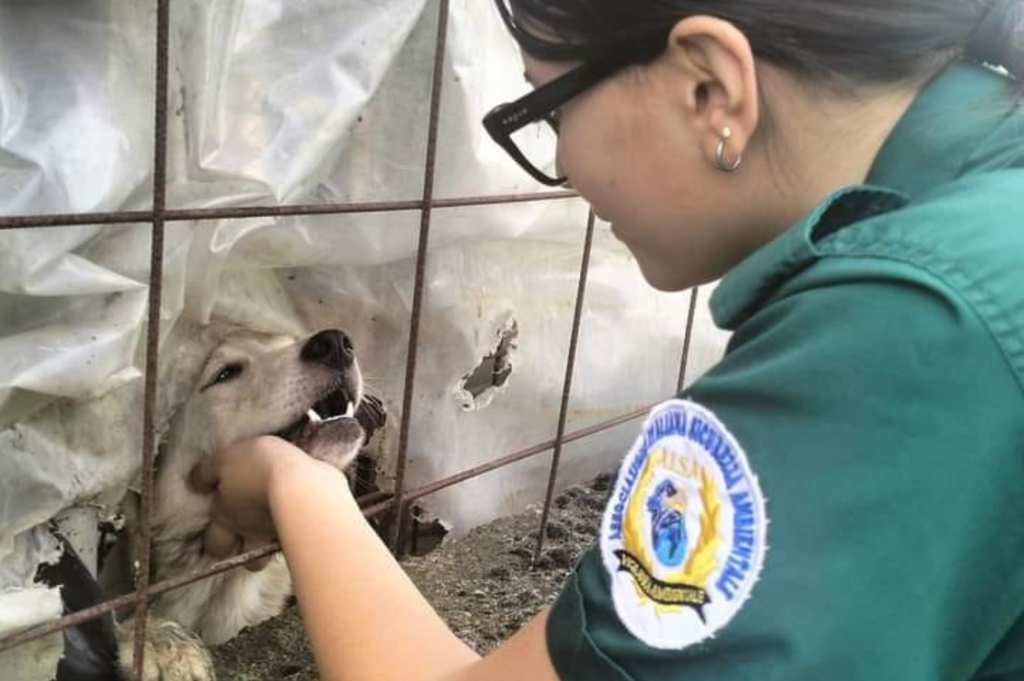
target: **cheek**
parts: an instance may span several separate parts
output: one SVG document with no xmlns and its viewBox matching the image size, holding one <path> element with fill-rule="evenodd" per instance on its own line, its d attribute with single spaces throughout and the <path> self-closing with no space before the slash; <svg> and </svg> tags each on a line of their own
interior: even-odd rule
<svg viewBox="0 0 1024 681">
<path fill-rule="evenodd" d="M 713 188 L 708 185 L 701 159 L 682 146 L 652 131 L 635 131 L 630 143 L 611 150 L 614 155 L 612 182 L 606 184 L 605 196 L 611 221 L 620 223 L 621 235 L 626 242 L 642 243 L 655 250 L 665 249 L 678 242 L 677 235 L 701 230 L 713 213 Z M 672 235 L 670 244 L 664 241 Z"/>
<path fill-rule="evenodd" d="M 567 127 L 559 139 L 557 157 L 559 171 L 568 178 L 570 188 L 580 193 L 603 219 L 612 220 L 620 201 L 625 169 L 615 155 L 615 150 L 608 136 L 597 126 Z"/>
<path fill-rule="evenodd" d="M 235 391 L 222 391 L 229 394 L 218 395 L 217 403 L 212 407 L 213 417 L 209 426 L 209 435 L 216 443 L 219 448 L 229 445 L 247 437 L 250 426 L 245 419 L 247 411 Z"/>
<path fill-rule="evenodd" d="M 201 450 L 213 452 L 230 443 L 232 436 L 231 429 L 234 422 L 232 415 L 233 407 L 216 397 L 214 389 L 209 389 L 193 402 L 185 413 L 180 416 L 182 433 L 188 442 L 196 443 Z"/>
<path fill-rule="evenodd" d="M 651 120 L 635 107 L 627 107 L 613 97 L 589 100 L 568 118 L 563 133 L 559 140 L 558 160 L 572 187 L 591 203 L 601 217 L 611 222 L 630 220 L 661 204 L 671 203 L 671 192 L 664 191 L 664 175 L 678 170 L 665 162 L 665 157 L 672 157 L 664 151 L 666 140 L 651 129 Z"/>
</svg>

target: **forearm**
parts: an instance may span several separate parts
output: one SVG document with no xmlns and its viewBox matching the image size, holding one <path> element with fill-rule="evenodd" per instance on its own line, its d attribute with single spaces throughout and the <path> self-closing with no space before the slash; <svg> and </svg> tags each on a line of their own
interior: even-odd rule
<svg viewBox="0 0 1024 681">
<path fill-rule="evenodd" d="M 363 519 L 352 497 L 342 488 L 346 481 L 340 473 L 318 467 L 294 466 L 281 473 L 271 489 L 271 506 L 276 526 L 295 582 L 295 589 L 322 678 L 328 681 L 344 679 L 348 681 L 432 681 L 458 674 L 480 658 L 451 633 Z"/>
</svg>

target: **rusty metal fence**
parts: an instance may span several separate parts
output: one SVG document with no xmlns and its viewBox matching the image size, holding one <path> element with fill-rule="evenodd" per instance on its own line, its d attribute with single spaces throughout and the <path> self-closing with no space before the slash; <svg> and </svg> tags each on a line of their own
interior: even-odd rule
<svg viewBox="0 0 1024 681">
<path fill-rule="evenodd" d="M 279 545 L 270 545 L 217 563 L 208 568 L 154 584 L 150 584 L 150 522 L 154 488 L 156 393 L 160 323 L 159 311 L 161 302 L 165 228 L 168 223 L 202 220 L 419 211 L 421 215 L 393 495 L 377 494 L 360 499 L 366 518 L 387 517 L 391 550 L 399 556 L 404 545 L 413 502 L 471 479 L 550 451 L 552 456 L 545 500 L 536 538 L 535 559 L 541 555 L 564 446 L 644 417 L 648 407 L 572 432 L 566 431 L 595 225 L 594 213 L 588 216 L 557 426 L 552 439 L 411 490 L 406 484 L 411 419 L 432 215 L 435 209 L 575 199 L 579 195 L 570 191 L 551 191 L 522 194 L 435 198 L 434 189 L 443 75 L 449 18 L 449 0 L 437 0 L 438 21 L 422 197 L 399 201 L 232 207 L 205 209 L 167 208 L 169 21 L 170 0 L 157 0 L 154 156 L 152 210 L 0 216 L 0 230 L 35 229 L 81 225 L 148 223 L 152 228 L 143 416 L 141 512 L 137 533 L 138 560 L 134 592 L 42 624 L 0 641 L 1 652 L 124 608 L 134 607 L 136 620 L 134 655 L 135 677 L 142 678 L 146 621 L 149 602 L 159 595 L 240 567 L 281 550 Z M 685 382 L 699 290 L 691 291 L 677 386 L 680 391 Z"/>
</svg>

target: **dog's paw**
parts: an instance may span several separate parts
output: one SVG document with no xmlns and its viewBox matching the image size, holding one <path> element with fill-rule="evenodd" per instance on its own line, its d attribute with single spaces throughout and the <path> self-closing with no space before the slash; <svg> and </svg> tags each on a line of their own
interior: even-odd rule
<svg viewBox="0 0 1024 681">
<path fill-rule="evenodd" d="M 364 443 L 365 435 L 363 429 L 358 420 L 349 416 L 320 422 L 311 422 L 305 425 L 295 441 L 296 446 L 305 451 L 312 457 L 325 462 L 342 471 L 355 457 Z"/>
<path fill-rule="evenodd" d="M 118 634 L 121 668 L 125 678 L 137 681 L 215 681 L 216 677 L 212 658 L 200 639 L 175 622 L 149 617 L 146 633 L 143 679 L 135 679 L 133 671 L 135 620 L 131 620 L 119 626 Z"/>
</svg>

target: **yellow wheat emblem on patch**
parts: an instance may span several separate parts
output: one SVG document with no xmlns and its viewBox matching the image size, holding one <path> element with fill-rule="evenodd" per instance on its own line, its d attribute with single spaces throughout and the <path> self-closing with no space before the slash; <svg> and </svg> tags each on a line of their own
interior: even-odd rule
<svg viewBox="0 0 1024 681">
<path fill-rule="evenodd" d="M 699 495 L 701 503 L 700 532 L 688 558 L 679 568 L 661 576 L 655 575 L 655 562 L 648 548 L 648 540 L 643 521 L 647 495 L 653 484 L 655 472 L 660 468 L 670 468 L 671 455 L 661 449 L 653 451 L 636 485 L 625 514 L 623 537 L 623 554 L 620 558 L 622 570 L 629 572 L 634 578 L 634 586 L 640 603 L 652 601 L 658 614 L 680 612 L 686 607 L 695 607 L 703 619 L 702 607 L 709 602 L 706 593 L 707 582 L 717 567 L 715 554 L 721 542 L 718 530 L 721 508 L 716 484 L 707 469 L 695 461 L 688 461 L 685 469 L 699 485 Z"/>
</svg>

